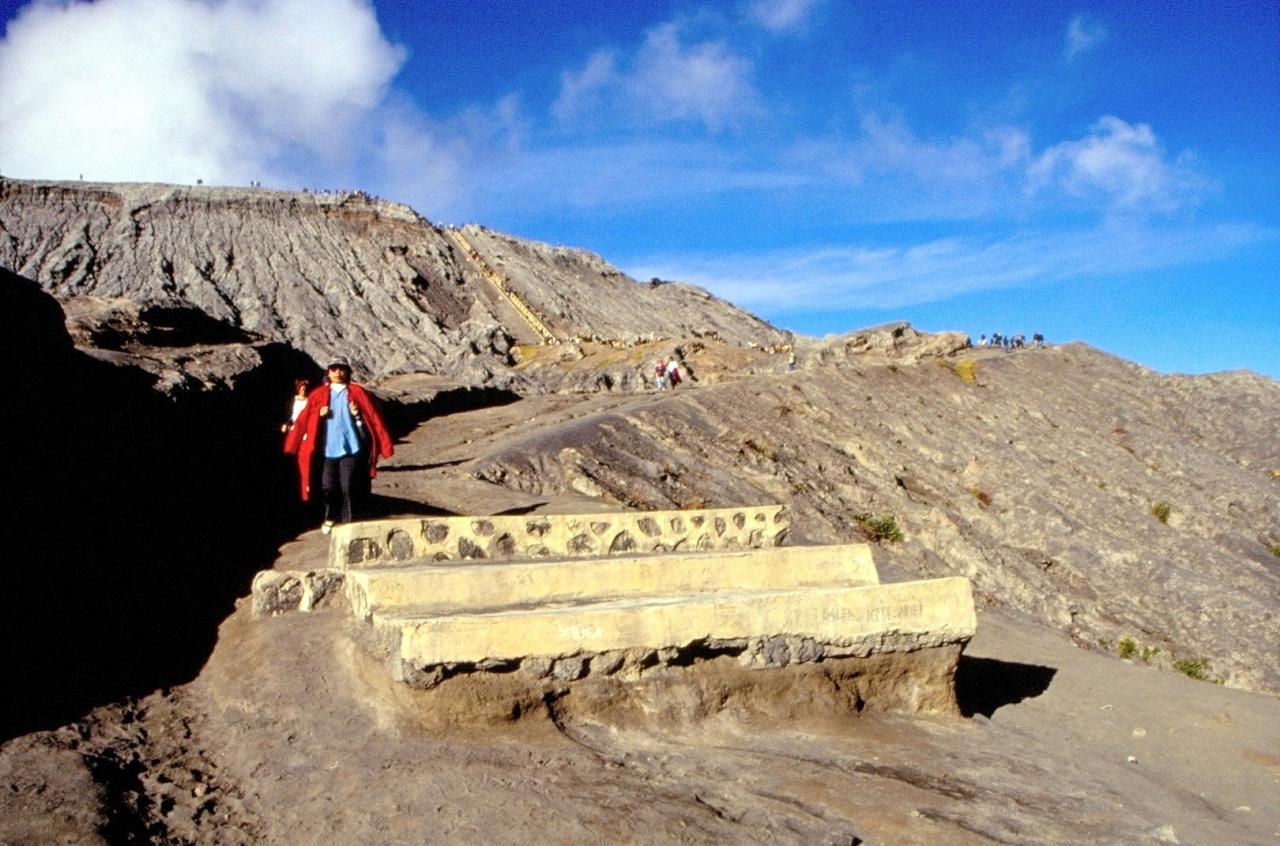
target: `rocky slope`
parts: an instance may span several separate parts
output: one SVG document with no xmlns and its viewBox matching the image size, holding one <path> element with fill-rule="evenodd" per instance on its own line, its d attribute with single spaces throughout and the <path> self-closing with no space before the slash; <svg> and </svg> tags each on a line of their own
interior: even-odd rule
<svg viewBox="0 0 1280 846">
<path fill-rule="evenodd" d="M 0 179 L 0 266 L 32 279 L 61 300 L 82 296 L 189 305 L 238 330 L 292 345 L 318 361 L 338 353 L 349 356 L 365 379 L 392 372 L 431 371 L 470 383 L 509 382 L 510 347 L 516 340 L 537 341 L 537 335 L 448 231 L 435 227 L 407 207 L 357 194 L 294 194 L 256 189 L 36 182 Z M 505 275 L 507 285 L 558 337 L 593 336 L 610 339 L 677 337 L 710 330 L 734 342 L 776 343 L 783 334 L 748 314 L 691 286 L 639 284 L 590 253 L 528 242 L 469 225 L 462 236 L 486 266 Z"/>
<path fill-rule="evenodd" d="M 797 371 L 757 372 L 743 380 L 634 398 L 603 398 L 546 406 L 529 401 L 492 414 L 491 436 L 443 451 L 448 432 L 423 433 L 439 478 L 472 478 L 533 498 L 572 494 L 642 509 L 784 501 L 794 509 L 797 529 L 811 541 L 838 542 L 889 533 L 890 517 L 905 539 L 883 549 L 911 575 L 968 575 L 987 602 L 1057 626 L 1088 648 L 1130 651 L 1159 666 L 1204 660 L 1207 676 L 1244 688 L 1280 693 L 1280 625 L 1273 612 L 1280 604 L 1280 491 L 1280 446 L 1269 411 L 1280 401 L 1280 383 L 1247 373 L 1168 378 L 1078 344 L 1009 354 L 969 351 L 952 357 L 915 359 L 904 341 L 900 360 L 801 358 Z M 427 460 L 410 445 L 400 459 L 420 466 Z M 413 487 L 426 496 L 438 479 Z M 387 484 L 412 485 L 408 473 Z"/>
<path fill-rule="evenodd" d="M 0 840 L 7 842 L 478 842 L 548 841 L 977 843 L 1264 842 L 1274 836 L 1280 689 L 1280 442 L 1274 422 L 1280 384 L 1248 373 L 1166 377 L 1080 345 L 1007 353 L 966 350 L 962 339 L 893 324 L 830 340 L 792 339 L 683 285 L 632 283 L 593 257 L 468 227 L 463 237 L 556 332 L 581 338 L 544 346 L 452 238 L 401 207 L 357 196 L 0 181 L 0 267 L 0 291 L 7 326 L 0 348 L 12 367 L 0 428 L 21 446 L 8 465 L 24 494 L 7 512 L 6 548 L 15 551 L 0 616 L 7 681 L 0 751 Z M 374 371 L 400 440 L 370 504 L 378 515 L 705 506 L 784 502 L 794 510 L 795 542 L 873 539 L 886 578 L 959 574 L 973 578 L 983 609 L 976 655 L 960 667 L 965 720 L 934 722 L 804 713 L 754 724 L 728 711 L 706 726 L 621 725 L 541 708 L 514 724 L 431 734 L 412 694 L 388 684 L 383 666 L 353 645 L 335 615 L 256 622 L 232 603 L 277 556 L 296 569 L 324 552 L 312 515 L 293 504 L 292 470 L 279 454 L 279 423 L 291 378 L 337 349 Z M 654 357 L 676 354 L 691 382 L 659 395 L 645 381 Z M 458 383 L 514 386 L 524 393 L 449 390 Z"/>
</svg>

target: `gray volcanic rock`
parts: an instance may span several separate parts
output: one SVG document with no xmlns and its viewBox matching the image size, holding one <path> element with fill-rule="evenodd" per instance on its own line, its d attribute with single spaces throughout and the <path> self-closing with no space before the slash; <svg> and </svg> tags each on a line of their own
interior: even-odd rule
<svg viewBox="0 0 1280 846">
<path fill-rule="evenodd" d="M 462 229 L 465 238 L 501 272 L 511 280 L 513 287 L 553 330 L 567 337 L 614 339 L 637 341 L 710 335 L 732 343 L 765 345 L 781 342 L 790 336 L 699 288 L 684 283 L 655 281 L 640 285 L 595 254 L 587 251 L 532 242 L 470 224 Z"/>
<path fill-rule="evenodd" d="M 117 185 L 0 180 L 0 265 L 32 279 L 61 299 L 88 295 L 142 302 L 181 301 L 228 325 L 266 339 L 286 342 L 318 361 L 340 353 L 350 357 L 364 380 L 395 372 L 431 371 L 464 382 L 509 384 L 512 340 L 528 336 L 529 328 L 471 258 L 462 255 L 452 237 L 404 206 L 360 194 L 296 194 L 250 189 L 128 184 Z M 667 337 L 687 334 L 690 327 L 709 327 L 741 341 L 772 342 L 783 335 L 751 315 L 688 286 L 648 286 L 633 282 L 590 254 L 529 243 L 471 227 L 466 230 L 484 261 L 507 270 L 510 287 L 535 306 L 555 332 L 564 336 L 610 333 Z"/>
</svg>

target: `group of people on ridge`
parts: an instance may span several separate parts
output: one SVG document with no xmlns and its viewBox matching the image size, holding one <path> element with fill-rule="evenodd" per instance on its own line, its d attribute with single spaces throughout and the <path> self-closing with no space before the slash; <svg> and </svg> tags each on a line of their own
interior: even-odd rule
<svg viewBox="0 0 1280 846">
<path fill-rule="evenodd" d="M 991 348 L 1009 351 L 1016 349 L 1022 349 L 1027 346 L 1024 334 L 1019 333 L 1011 336 L 993 332 L 989 340 L 985 334 L 980 335 L 977 348 Z M 1036 332 L 1032 337 L 1031 348 L 1038 348 L 1044 346 L 1044 338 L 1042 334 Z"/>
</svg>

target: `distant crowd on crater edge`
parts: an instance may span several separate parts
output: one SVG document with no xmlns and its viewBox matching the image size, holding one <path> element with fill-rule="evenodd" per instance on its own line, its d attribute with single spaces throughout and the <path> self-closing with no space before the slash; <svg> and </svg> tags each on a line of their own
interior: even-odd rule
<svg viewBox="0 0 1280 846">
<path fill-rule="evenodd" d="M 1045 340 L 1042 334 L 1038 333 L 1033 334 L 1029 345 L 1024 334 L 1006 335 L 999 333 L 992 333 L 989 339 L 985 334 L 980 335 L 979 340 L 975 347 L 981 349 L 1001 349 L 1007 352 L 1017 349 L 1032 348 L 1040 348 L 1044 346 Z"/>
</svg>

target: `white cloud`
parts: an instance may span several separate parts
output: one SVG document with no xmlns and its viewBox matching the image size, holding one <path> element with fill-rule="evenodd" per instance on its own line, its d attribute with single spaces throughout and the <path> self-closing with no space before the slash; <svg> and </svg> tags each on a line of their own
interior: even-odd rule
<svg viewBox="0 0 1280 846">
<path fill-rule="evenodd" d="M 667 207 L 676 201 L 685 204 L 735 191 L 747 193 L 804 187 L 808 177 L 789 171 L 758 168 L 754 163 L 726 152 L 714 143 L 696 139 L 684 141 L 642 140 L 597 144 L 586 143 L 516 151 L 487 158 L 482 168 L 477 168 L 472 186 L 481 204 L 543 216 L 550 210 L 605 209 L 633 213 Z"/>
<path fill-rule="evenodd" d="M 377 137 L 370 139 L 366 145 L 373 153 L 373 161 L 368 163 L 381 192 L 383 184 L 394 186 L 392 199 L 409 203 L 421 213 L 434 217 L 444 214 L 456 215 L 466 209 L 463 199 L 469 191 L 467 175 L 474 158 L 473 146 L 452 129 L 435 124 L 408 102 L 395 98 L 382 112 L 377 128 Z"/>
<path fill-rule="evenodd" d="M 1024 169 L 1031 155 L 1027 131 L 1009 125 L 974 130 L 968 134 L 932 139 L 921 138 L 901 120 L 867 112 L 860 119 L 861 134 L 853 139 L 828 139 L 797 143 L 787 158 L 790 163 L 813 174 L 815 186 L 830 190 L 832 180 L 853 198 L 868 217 L 883 219 L 970 218 L 1009 208 L 1011 203 L 1024 201 L 1021 191 Z"/>
<path fill-rule="evenodd" d="M 1089 135 L 1077 140 L 1061 142 L 1048 148 L 1027 168 L 1028 189 L 1033 193 L 1042 191 L 1048 186 L 1054 186 L 1072 197 L 1087 199 L 1100 197 L 1114 209 L 1142 211 L 1173 211 L 1192 198 L 1203 186 L 1203 181 L 1183 161 L 1173 162 L 1168 161 L 1151 128 L 1145 124 L 1130 124 L 1115 116 L 1104 116 L 1092 127 Z"/>
<path fill-rule="evenodd" d="M 610 51 L 598 51 L 589 58 L 580 71 L 562 73 L 560 93 L 552 107 L 553 114 L 562 121 L 611 119 L 635 122 L 696 121 L 715 131 L 759 110 L 759 97 L 750 79 L 753 63 L 734 52 L 725 42 L 713 40 L 685 43 L 678 24 L 667 22 L 648 31 L 643 42 L 629 58 Z"/>
<path fill-rule="evenodd" d="M 810 14 L 817 4 L 819 0 L 753 0 L 747 6 L 746 10 L 748 17 L 767 29 L 776 33 L 792 32 L 804 28 Z"/>
<path fill-rule="evenodd" d="M 815 190 L 832 190 L 833 184 L 823 185 L 822 177 L 846 192 L 869 220 L 969 219 L 993 215 L 1014 216 L 1064 209 L 1092 211 L 1101 215 L 1171 213 L 1197 201 L 1209 186 L 1190 153 L 1169 157 L 1150 126 L 1110 116 L 1101 117 L 1084 137 L 1056 143 L 1036 152 L 1027 129 L 1009 125 L 972 128 L 963 134 L 924 139 L 900 119 L 864 112 L 859 135 L 851 139 L 824 139 L 798 142 L 786 157 L 793 170 L 810 174 Z"/>
<path fill-rule="evenodd" d="M 384 40 L 370 4 L 362 0 L 99 0 L 92 3 L 31 3 L 9 23 L 0 56 L 0 170 L 15 176 L 123 181 L 240 182 L 289 178 L 294 162 L 311 158 L 332 166 L 347 155 L 345 139 L 383 101 L 389 83 L 405 57 L 403 49 Z"/>
<path fill-rule="evenodd" d="M 1108 30 L 1099 22 L 1091 20 L 1082 15 L 1076 15 L 1070 20 L 1065 37 L 1064 55 L 1067 60 L 1072 60 L 1102 43 L 1108 37 Z"/>
<path fill-rule="evenodd" d="M 851 148 L 850 162 L 865 170 L 906 172 L 923 183 L 969 183 L 989 181 L 1021 163 L 1029 145 L 1025 132 L 1012 127 L 997 127 L 973 137 L 962 136 L 938 141 L 919 139 L 903 122 L 883 119 L 873 114 L 865 114 L 862 120 L 863 135 Z"/>
<path fill-rule="evenodd" d="M 598 51 L 591 56 L 580 72 L 567 71 L 562 74 L 560 94 L 552 106 L 552 113 L 558 120 L 569 121 L 598 107 L 600 95 L 621 81 L 616 66 L 616 55 L 611 51 Z"/>
<path fill-rule="evenodd" d="M 755 108 L 756 96 L 749 79 L 751 62 L 734 54 L 723 42 L 704 42 L 686 47 L 681 44 L 676 25 L 668 23 L 651 30 L 636 58 L 636 69 L 630 85 L 634 94 L 647 104 L 655 116 L 682 119 L 697 119 L 713 129 Z"/>
<path fill-rule="evenodd" d="M 663 278 L 692 282 L 749 310 L 769 316 L 814 313 L 832 310 L 834 304 L 850 309 L 891 309 L 914 304 L 940 301 L 972 292 L 1059 282 L 1079 278 L 1109 278 L 1153 269 L 1207 261 L 1229 255 L 1246 245 L 1277 239 L 1280 233 L 1252 226 L 1221 225 L 1186 228 L 1154 229 L 1139 225 L 1109 224 L 1087 230 L 1027 233 L 992 242 L 951 237 L 907 246 L 832 247 L 823 249 L 789 250 L 720 257 L 690 257 L 636 262 L 627 269 L 635 278 Z"/>
</svg>

